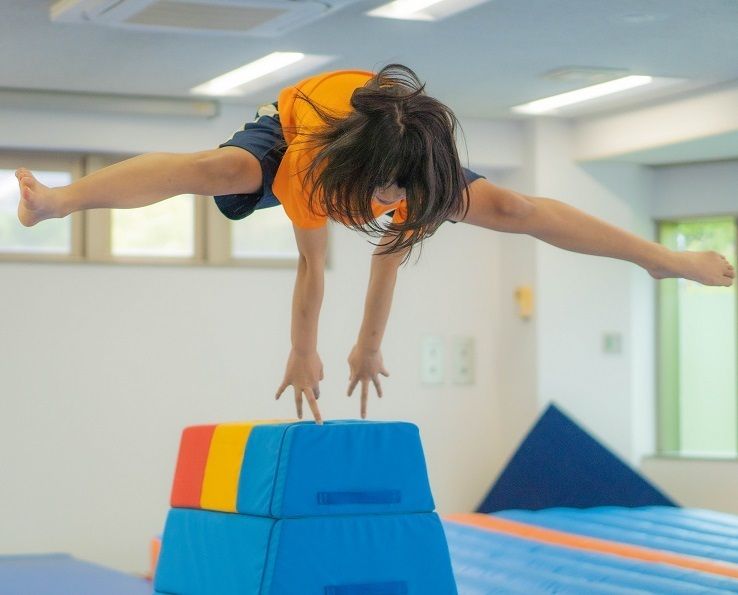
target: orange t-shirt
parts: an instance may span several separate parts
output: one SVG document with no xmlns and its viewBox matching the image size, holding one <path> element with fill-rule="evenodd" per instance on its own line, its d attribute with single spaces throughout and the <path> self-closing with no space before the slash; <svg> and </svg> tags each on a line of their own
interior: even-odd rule
<svg viewBox="0 0 738 595">
<path fill-rule="evenodd" d="M 308 206 L 308 200 L 310 188 L 303 185 L 304 172 L 314 156 L 316 149 L 309 149 L 304 145 L 292 143 L 296 140 L 302 141 L 300 130 L 321 127 L 324 123 L 308 103 L 301 99 L 296 101 L 297 89 L 306 94 L 311 100 L 333 112 L 347 115 L 351 112 L 350 99 L 354 90 L 364 85 L 375 73 L 359 70 L 337 70 L 323 73 L 304 79 L 292 86 L 282 89 L 278 96 L 278 108 L 280 121 L 286 129 L 285 140 L 288 146 L 278 168 L 272 186 L 273 193 L 278 198 L 290 220 L 299 228 L 317 228 L 326 224 L 327 218 L 324 214 L 312 213 Z M 389 205 L 384 205 L 372 202 L 372 211 L 376 217 L 394 209 L 393 222 L 404 222 L 406 217 L 406 201 L 403 199 Z M 297 134 L 292 130 L 297 126 Z"/>
</svg>

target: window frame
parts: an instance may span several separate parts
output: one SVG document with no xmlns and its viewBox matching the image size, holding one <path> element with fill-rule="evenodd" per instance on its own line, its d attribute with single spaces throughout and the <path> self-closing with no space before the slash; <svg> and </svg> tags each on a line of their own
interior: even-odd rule
<svg viewBox="0 0 738 595">
<path fill-rule="evenodd" d="M 192 256 L 119 256 L 112 254 L 111 235 L 111 209 L 93 209 L 71 214 L 71 245 L 69 254 L 22 252 L 0 252 L 0 262 L 81 263 L 115 265 L 184 266 L 287 269 L 297 269 L 300 254 L 290 257 L 234 257 L 232 253 L 232 225 L 239 223 L 223 216 L 211 196 L 194 195 L 194 247 Z M 13 170 L 22 165 L 32 170 L 44 169 L 69 172 L 73 181 L 109 165 L 136 156 L 137 153 L 72 152 L 68 151 L 57 153 L 48 151 L 0 149 L 0 167 Z M 331 268 L 330 239 L 325 268 Z"/>
<path fill-rule="evenodd" d="M 205 205 L 206 239 L 206 250 L 210 264 L 218 266 L 256 268 L 289 269 L 296 269 L 299 262 L 299 255 L 287 258 L 261 257 L 234 257 L 232 249 L 232 226 L 239 222 L 227 218 L 221 213 L 212 197 L 208 197 Z"/>
</svg>

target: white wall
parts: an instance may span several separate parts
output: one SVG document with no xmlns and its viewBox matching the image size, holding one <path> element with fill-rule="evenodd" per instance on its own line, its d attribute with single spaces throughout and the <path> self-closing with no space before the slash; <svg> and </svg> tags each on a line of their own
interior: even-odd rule
<svg viewBox="0 0 738 595">
<path fill-rule="evenodd" d="M 516 441 L 531 422 L 533 414 L 553 400 L 565 408 L 609 446 L 632 463 L 649 448 L 653 432 L 652 424 L 635 424 L 636 417 L 652 406 L 652 306 L 653 279 L 642 268 L 622 261 L 573 253 L 527 237 L 509 236 L 501 239 L 501 263 L 510 263 L 514 272 L 502 270 L 503 304 L 513 293 L 516 285 L 525 282 L 534 285 L 536 306 L 535 318 L 527 323 L 517 323 L 501 315 L 505 335 L 500 338 L 508 361 L 516 362 L 512 376 L 500 395 L 501 403 L 514 398 L 517 406 L 506 410 L 515 416 L 505 422 L 514 426 Z M 647 167 L 624 163 L 578 165 L 573 158 L 571 125 L 565 121 L 543 118 L 528 122 L 524 129 L 524 166 L 505 180 L 509 185 L 531 194 L 561 200 L 605 221 L 646 237 L 651 234 L 647 208 L 652 181 Z M 607 354 L 602 351 L 603 334 L 617 332 L 623 337 L 623 353 Z"/>
<path fill-rule="evenodd" d="M 537 397 L 538 364 L 536 346 L 539 316 L 536 310 L 530 319 L 520 319 L 515 294 L 518 287 L 531 287 L 534 293 L 534 308 L 537 308 L 538 297 L 536 249 L 537 240 L 525 234 L 500 234 L 498 238 L 499 248 L 498 289 L 500 296 L 499 333 L 496 338 L 499 345 L 497 382 L 499 389 L 497 398 L 503 423 L 500 429 L 500 453 L 506 460 L 512 455 L 520 440 L 528 431 L 540 408 Z M 521 167 L 500 173 L 492 182 L 531 195 L 535 194 L 536 145 L 531 126 L 521 126 Z"/>
<path fill-rule="evenodd" d="M 702 90 L 634 108 L 578 119 L 573 128 L 574 136 L 573 140 L 574 152 L 578 160 L 600 160 L 607 159 L 647 163 L 653 165 L 736 158 L 738 154 L 737 136 L 738 128 L 738 112 L 735 108 L 738 97 L 738 89 L 733 82 Z"/>
<path fill-rule="evenodd" d="M 499 236 L 500 335 L 498 357 L 497 400 L 504 423 L 500 431 L 500 454 L 507 458 L 540 411 L 554 400 L 615 452 L 635 466 L 643 455 L 654 452 L 654 281 L 647 272 L 635 264 L 565 251 L 527 236 L 503 234 Z M 493 181 L 529 194 L 557 199 L 647 239 L 653 239 L 654 229 L 650 216 L 650 202 L 655 188 L 652 168 L 626 163 L 577 163 L 574 157 L 571 125 L 564 121 L 541 118 L 522 125 L 521 167 L 504 173 Z M 514 297 L 516 287 L 527 284 L 534 288 L 535 314 L 530 321 L 517 318 Z M 616 332 L 622 336 L 622 354 L 603 353 L 603 334 Z"/>
<path fill-rule="evenodd" d="M 655 219 L 666 219 L 672 217 L 686 217 L 708 215 L 738 215 L 738 159 L 712 162 L 675 165 L 655 168 L 656 181 L 651 213 Z"/>
<path fill-rule="evenodd" d="M 647 477 L 662 487 L 683 506 L 712 509 L 738 514 L 738 463 L 734 460 L 683 459 L 650 457 L 643 460 L 641 469 Z"/>
<path fill-rule="evenodd" d="M 142 572 L 148 567 L 148 538 L 162 530 L 180 431 L 189 424 L 294 415 L 294 401 L 287 395 L 276 404 L 272 396 L 281 380 L 289 346 L 289 313 L 294 271 L 256 269 L 0 263 L 0 463 L 3 479 L 0 494 L 0 553 L 61 551 L 124 570 Z M 369 418 L 411 420 L 420 426 L 439 511 L 470 510 L 479 502 L 500 464 L 498 436 L 501 423 L 496 400 L 498 313 L 498 236 L 482 230 L 448 223 L 426 244 L 420 263 L 401 270 L 383 352 L 391 377 L 384 381 L 385 398 L 370 401 Z M 254 110 L 230 107 L 217 120 L 189 122 L 178 119 L 103 118 L 89 115 L 22 114 L 0 111 L 4 146 L 142 151 L 157 150 L 188 151 L 215 146 L 244 124 L 241 118 Z M 333 269 L 328 270 L 319 345 L 326 372 L 321 405 L 326 418 L 358 417 L 359 398 L 345 398 L 348 374 L 347 357 L 359 327 L 372 247 L 360 236 L 334 226 L 331 239 Z M 474 386 L 422 388 L 418 380 L 420 340 L 424 333 L 473 336 L 476 343 L 477 378 Z"/>
<path fill-rule="evenodd" d="M 655 281 L 642 269 L 628 263 L 573 254 L 527 238 L 500 237 L 501 304 L 509 303 L 515 284 L 533 279 L 537 306 L 534 320 L 523 324 L 501 315 L 501 356 L 505 362 L 515 362 L 499 398 L 506 424 L 516 431 L 500 434 L 505 453 L 514 448 L 515 437 L 532 421 L 532 411 L 543 408 L 549 400 L 555 400 L 604 443 L 644 473 L 680 503 L 738 513 L 735 479 L 738 474 L 736 461 L 709 461 L 697 459 L 663 459 L 651 456 L 655 449 Z M 531 193 L 556 198 L 648 239 L 656 233 L 653 219 L 688 216 L 737 214 L 738 161 L 677 165 L 653 168 L 631 163 L 577 163 L 572 155 L 572 132 L 564 121 L 540 119 L 525 126 L 524 167 L 507 177 L 509 184 Z M 615 331 L 623 336 L 623 353 L 617 355 L 602 353 L 602 333 Z M 531 397 L 530 379 L 535 378 L 535 397 Z M 515 273 L 504 271 L 509 262 Z"/>
</svg>

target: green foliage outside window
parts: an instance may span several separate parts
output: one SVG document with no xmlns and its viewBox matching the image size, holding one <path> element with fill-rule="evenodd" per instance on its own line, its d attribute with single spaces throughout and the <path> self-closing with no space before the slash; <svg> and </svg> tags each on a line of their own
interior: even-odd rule
<svg viewBox="0 0 738 595">
<path fill-rule="evenodd" d="M 682 279 L 670 279 L 659 282 L 659 348 L 658 365 L 659 453 L 699 456 L 738 456 L 738 383 L 737 378 L 738 344 L 736 287 L 709 287 Z M 677 250 L 714 250 L 723 254 L 736 266 L 737 219 L 724 217 L 660 223 L 659 231 L 660 241 L 669 248 Z"/>
</svg>

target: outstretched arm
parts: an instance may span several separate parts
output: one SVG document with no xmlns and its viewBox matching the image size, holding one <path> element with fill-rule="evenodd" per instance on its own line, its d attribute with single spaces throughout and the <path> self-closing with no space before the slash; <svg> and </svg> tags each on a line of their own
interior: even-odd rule
<svg viewBox="0 0 738 595">
<path fill-rule="evenodd" d="M 298 268 L 293 297 L 291 336 L 292 347 L 287 364 L 284 378 L 276 394 L 277 400 L 288 386 L 293 386 L 298 417 L 302 419 L 302 400 L 304 395 L 317 423 L 322 423 L 317 401 L 320 395 L 319 381 L 323 379 L 323 366 L 317 351 L 318 320 L 323 297 L 324 285 L 324 274 L 327 240 L 327 225 L 317 229 L 302 229 L 294 227 L 299 254 Z"/>
<path fill-rule="evenodd" d="M 484 179 L 477 179 L 470 186 L 470 208 L 463 222 L 499 231 L 528 234 L 560 248 L 577 252 L 620 259 L 632 262 L 644 268 L 655 278 L 682 277 L 694 280 L 704 284 L 731 286 L 736 272 L 723 256 L 715 252 L 675 252 L 657 243 L 649 241 L 583 212 L 563 202 L 548 198 L 528 196 L 493 184 Z"/>
<path fill-rule="evenodd" d="M 389 316 L 398 268 L 405 256 L 405 252 L 393 254 L 379 254 L 389 239 L 386 235 L 380 241 L 372 257 L 369 281 L 365 303 L 364 314 L 358 338 L 348 358 L 350 373 L 347 395 L 351 396 L 357 384 L 361 382 L 361 417 L 365 418 L 366 414 L 369 386 L 369 382 L 373 383 L 379 397 L 382 397 L 382 390 L 378 375 L 390 376 L 383 364 L 380 347 Z"/>
</svg>

